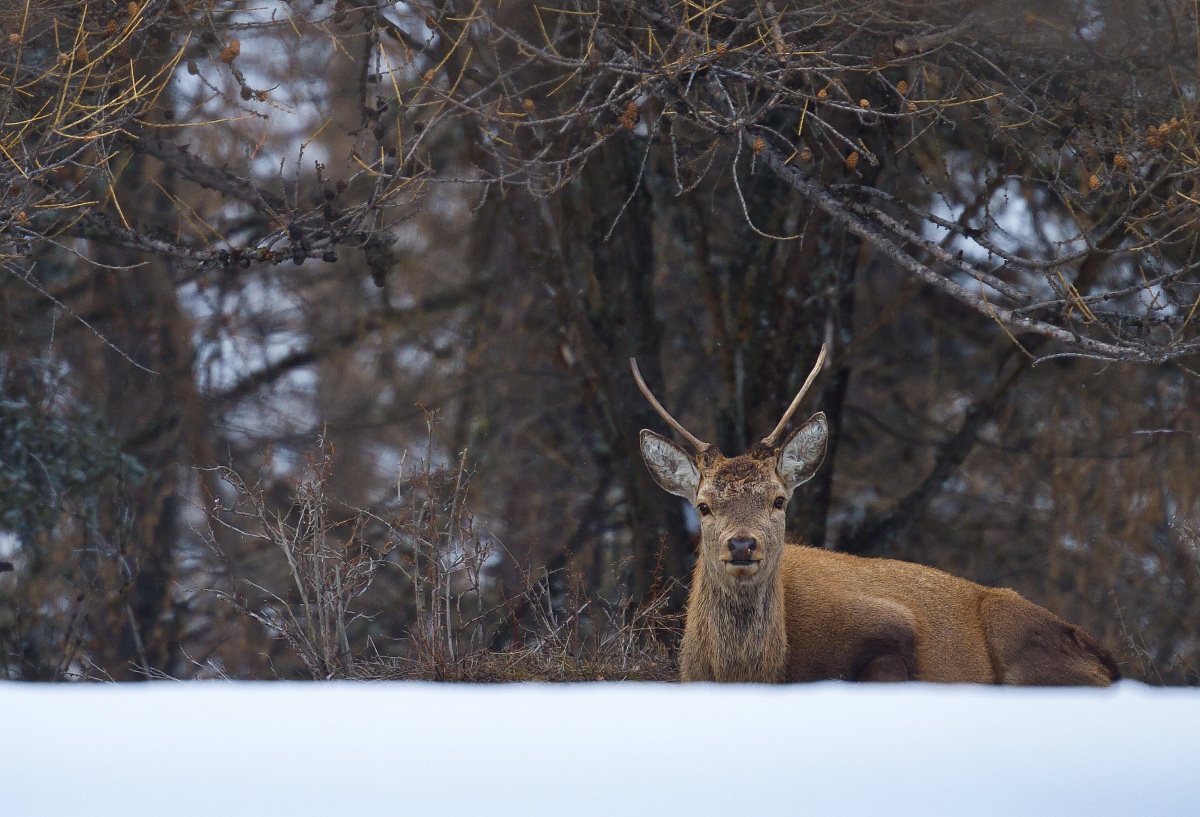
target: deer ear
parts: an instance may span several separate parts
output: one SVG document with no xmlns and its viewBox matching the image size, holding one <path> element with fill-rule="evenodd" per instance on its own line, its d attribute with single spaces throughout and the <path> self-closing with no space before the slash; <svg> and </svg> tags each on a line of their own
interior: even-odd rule
<svg viewBox="0 0 1200 817">
<path fill-rule="evenodd" d="M 649 430 L 643 429 L 640 433 L 640 446 L 642 454 L 650 472 L 657 483 L 668 492 L 694 503 L 700 480 L 700 473 L 694 461 L 688 453 L 675 443 Z"/>
<path fill-rule="evenodd" d="M 827 419 L 822 411 L 812 417 L 789 437 L 779 451 L 777 458 L 777 472 L 789 493 L 797 487 L 812 478 L 825 456 L 828 433 Z"/>
</svg>

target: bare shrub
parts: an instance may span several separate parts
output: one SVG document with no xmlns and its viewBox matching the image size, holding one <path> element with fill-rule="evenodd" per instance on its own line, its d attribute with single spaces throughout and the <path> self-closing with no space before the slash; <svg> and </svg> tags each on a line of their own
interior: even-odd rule
<svg viewBox="0 0 1200 817">
<path fill-rule="evenodd" d="M 332 499 L 329 492 L 334 460 L 334 449 L 323 436 L 308 461 L 309 478 L 296 480 L 287 512 L 276 512 L 264 478 L 249 482 L 231 468 L 215 469 L 234 496 L 230 502 L 215 500 L 210 515 L 218 529 L 235 536 L 267 542 L 284 560 L 276 587 L 261 568 L 253 578 L 241 576 L 226 556 L 232 591 L 219 593 L 234 607 L 288 646 L 312 678 L 409 679 L 464 681 L 555 680 L 665 680 L 675 675 L 670 649 L 681 622 L 666 612 L 666 585 L 640 605 L 623 591 L 615 599 L 585 598 L 583 576 L 568 570 L 523 569 L 524 585 L 512 593 L 489 578 L 489 568 L 509 556 L 495 539 L 480 531 L 468 505 L 470 478 L 465 452 L 454 462 L 439 462 L 430 437 L 422 456 L 403 458 L 397 481 L 396 508 L 391 512 L 351 508 Z M 408 623 L 394 647 L 382 645 L 371 624 L 381 610 Z M 209 544 L 226 555 L 215 534 Z"/>
<path fill-rule="evenodd" d="M 353 666 L 349 630 L 357 615 L 351 606 L 367 590 L 386 553 L 369 549 L 363 537 L 363 513 L 344 510 L 329 498 L 325 488 L 333 467 L 333 447 L 322 437 L 308 463 L 312 477 L 296 481 L 294 498 L 287 513 L 273 512 L 260 482 L 250 484 L 230 468 L 216 469 L 226 484 L 232 488 L 236 499 L 229 508 L 217 500 L 211 517 L 216 523 L 242 536 L 267 539 L 284 557 L 291 582 L 290 591 L 272 590 L 251 579 L 235 580 L 234 593 L 227 598 L 240 610 L 276 636 L 284 639 L 315 678 L 350 677 Z M 265 594 L 262 603 L 250 604 L 240 583 Z"/>
</svg>

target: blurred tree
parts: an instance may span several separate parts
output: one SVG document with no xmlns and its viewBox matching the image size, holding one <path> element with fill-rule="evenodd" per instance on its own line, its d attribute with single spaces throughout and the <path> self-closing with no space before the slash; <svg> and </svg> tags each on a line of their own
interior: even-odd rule
<svg viewBox="0 0 1200 817">
<path fill-rule="evenodd" d="M 261 474 L 262 497 L 287 517 L 310 443 L 327 427 L 337 464 L 325 483 L 348 505 L 398 513 L 397 470 L 434 420 L 438 459 L 473 463 L 473 510 L 505 555 L 487 565 L 495 597 L 538 583 L 551 609 L 579 585 L 593 598 L 640 597 L 688 574 L 690 510 L 654 487 L 636 453 L 636 430 L 659 423 L 627 374 L 631 355 L 676 417 L 732 454 L 772 427 L 824 342 L 832 357 L 809 402 L 830 414 L 835 434 L 825 467 L 790 507 L 792 529 L 819 546 L 914 559 L 1017 590 L 1098 632 L 1138 678 L 1195 683 L 1200 669 L 1195 523 L 1200 503 L 1189 466 L 1196 452 L 1197 160 L 1195 5 L 1181 0 L 1077 0 L 1052 5 L 994 0 L 663 3 L 325 2 L 34 2 L 0 12 L 0 337 L 2 519 L 0 643 L 10 677 L 296 674 L 301 666 L 206 591 L 240 577 L 274 588 L 289 575 L 276 548 L 228 528 L 217 531 L 220 555 L 206 545 L 205 516 L 230 490 L 196 467 L 220 463 Z M 355 621 L 353 650 L 402 651 L 413 620 L 399 550 L 384 548 L 396 570 L 373 573 L 380 615 Z M 496 602 L 492 643 L 502 645 L 532 613 Z"/>
</svg>

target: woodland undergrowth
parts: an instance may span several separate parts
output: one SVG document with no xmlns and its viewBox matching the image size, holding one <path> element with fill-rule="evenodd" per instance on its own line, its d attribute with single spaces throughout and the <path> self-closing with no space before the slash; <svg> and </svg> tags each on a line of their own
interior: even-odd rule
<svg viewBox="0 0 1200 817">
<path fill-rule="evenodd" d="M 265 480 L 249 480 L 229 467 L 216 468 L 228 496 L 212 501 L 210 545 L 224 554 L 223 540 L 230 536 L 256 539 L 268 544 L 276 557 L 275 583 L 242 572 L 226 557 L 229 585 L 218 594 L 271 638 L 283 641 L 313 679 L 433 680 L 477 682 L 627 680 L 673 680 L 677 673 L 672 652 L 682 626 L 678 615 L 666 613 L 667 583 L 661 579 L 648 599 L 634 600 L 619 585 L 611 598 L 586 598 L 581 577 L 569 567 L 555 572 L 525 566 L 520 587 L 503 587 L 495 578 L 495 567 L 510 556 L 498 539 L 483 529 L 470 507 L 470 469 L 465 451 L 457 460 L 440 462 L 430 443 L 417 457 L 406 451 L 398 474 L 393 501 L 371 509 L 345 506 L 331 495 L 335 450 L 323 436 L 308 457 L 306 477 L 293 481 L 291 506 L 284 514 L 272 511 Z M 372 626 L 380 609 L 402 605 L 407 625 L 401 633 L 380 632 Z"/>
</svg>

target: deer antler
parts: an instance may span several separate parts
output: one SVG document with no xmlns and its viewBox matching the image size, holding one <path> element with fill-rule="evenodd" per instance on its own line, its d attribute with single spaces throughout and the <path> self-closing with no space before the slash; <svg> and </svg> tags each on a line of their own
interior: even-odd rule
<svg viewBox="0 0 1200 817">
<path fill-rule="evenodd" d="M 630 362 L 631 369 L 636 382 L 641 392 L 664 420 L 681 436 L 686 440 L 698 451 L 702 451 L 709 447 L 708 444 L 696 437 L 688 431 L 668 413 L 655 397 L 645 383 L 641 375 L 635 358 L 631 357 Z"/>
<path fill-rule="evenodd" d="M 773 448 L 788 421 L 796 410 L 815 378 L 822 368 L 826 357 L 827 346 L 823 344 L 816 362 L 812 370 L 775 428 L 769 435 L 762 440 L 763 444 Z"/>
</svg>

